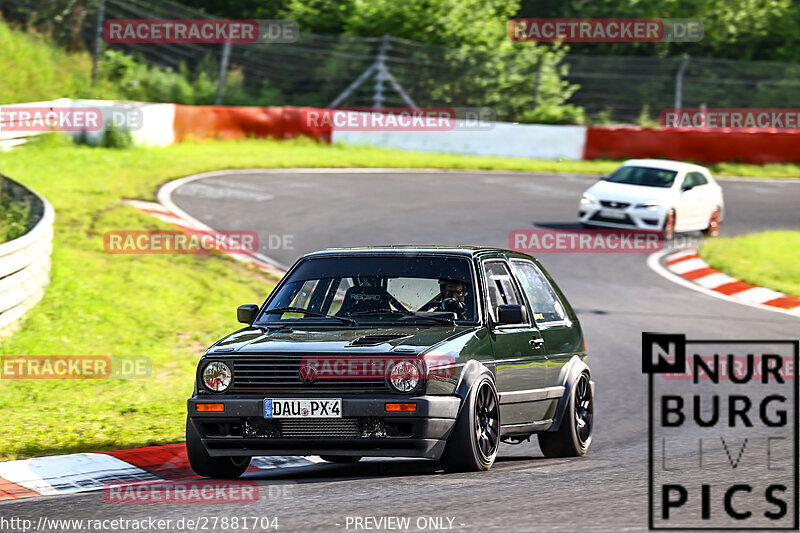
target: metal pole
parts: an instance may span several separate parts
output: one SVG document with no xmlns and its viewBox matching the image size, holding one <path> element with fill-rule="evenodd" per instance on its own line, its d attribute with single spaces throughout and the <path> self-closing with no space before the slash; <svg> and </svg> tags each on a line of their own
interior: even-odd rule
<svg viewBox="0 0 800 533">
<path fill-rule="evenodd" d="M 97 75 L 97 68 L 102 42 L 103 32 L 104 14 L 105 0 L 99 0 L 95 32 L 95 40 L 93 54 L 93 59 L 91 76 L 92 84 L 95 83 Z"/>
<path fill-rule="evenodd" d="M 386 78 L 386 70 L 385 61 L 389 43 L 389 34 L 383 34 L 375 64 L 377 70 L 375 79 L 373 101 L 373 108 L 381 108 L 384 100 L 383 94 L 384 90 L 384 81 Z"/>
<path fill-rule="evenodd" d="M 676 113 L 681 109 L 682 103 L 682 97 L 684 73 L 690 59 L 690 55 L 685 55 L 676 75 L 675 90 L 674 109 Z"/>
<path fill-rule="evenodd" d="M 229 59 L 231 50 L 231 41 L 226 41 L 223 46 L 218 85 L 215 97 L 214 105 L 220 105 L 221 103 L 223 90 L 224 88 Z"/>
</svg>

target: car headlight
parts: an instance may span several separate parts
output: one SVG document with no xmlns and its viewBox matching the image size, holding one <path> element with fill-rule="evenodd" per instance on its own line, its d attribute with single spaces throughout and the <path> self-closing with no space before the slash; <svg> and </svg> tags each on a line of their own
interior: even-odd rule
<svg viewBox="0 0 800 533">
<path fill-rule="evenodd" d="M 202 375 L 203 384 L 210 390 L 216 392 L 222 392 L 228 389 L 232 382 L 232 370 L 223 362 L 216 361 L 207 364 L 203 370 Z"/>
<path fill-rule="evenodd" d="M 593 204 L 597 203 L 597 198 L 593 195 L 587 192 L 585 192 L 582 196 L 580 202 L 582 205 L 589 204 Z"/>
<path fill-rule="evenodd" d="M 392 387 L 399 392 L 407 393 L 415 389 L 420 382 L 421 374 L 419 366 L 410 361 L 398 361 L 390 368 L 388 376 L 388 381 Z"/>
<path fill-rule="evenodd" d="M 635 208 L 638 209 L 648 209 L 653 210 L 657 208 L 661 205 L 658 201 L 650 201 L 642 203 L 636 205 Z"/>
</svg>

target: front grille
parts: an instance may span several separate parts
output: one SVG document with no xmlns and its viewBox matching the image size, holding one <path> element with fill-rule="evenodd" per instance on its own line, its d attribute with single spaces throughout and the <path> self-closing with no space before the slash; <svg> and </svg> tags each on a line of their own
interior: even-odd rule
<svg viewBox="0 0 800 533">
<path fill-rule="evenodd" d="M 333 438 L 353 438 L 359 436 L 357 419 L 325 419 L 323 420 L 280 420 L 281 434 L 284 438 L 324 438 L 328 437 Z"/>
<path fill-rule="evenodd" d="M 304 357 L 315 357 L 311 356 L 295 355 L 290 356 L 282 355 L 257 355 L 246 358 L 236 358 L 230 359 L 234 376 L 232 391 L 239 392 L 294 389 L 310 390 L 342 390 L 365 391 L 386 390 L 385 381 L 382 376 L 378 377 L 340 376 L 334 377 L 328 376 L 309 381 L 301 378 L 301 363 Z M 347 356 L 341 356 L 346 360 Z"/>
<path fill-rule="evenodd" d="M 617 224 L 628 225 L 635 225 L 635 222 L 627 215 L 621 219 L 616 218 L 604 217 L 599 214 L 595 214 L 589 219 L 592 221 L 604 222 Z"/>
<path fill-rule="evenodd" d="M 386 437 L 387 433 L 386 425 L 383 419 L 370 417 L 331 419 L 268 419 L 256 417 L 243 418 L 242 435 L 246 437 L 300 439 L 329 438 L 379 438 Z"/>
<path fill-rule="evenodd" d="M 603 207 L 611 208 L 624 209 L 630 206 L 630 203 L 611 201 L 601 200 L 600 202 Z"/>
</svg>

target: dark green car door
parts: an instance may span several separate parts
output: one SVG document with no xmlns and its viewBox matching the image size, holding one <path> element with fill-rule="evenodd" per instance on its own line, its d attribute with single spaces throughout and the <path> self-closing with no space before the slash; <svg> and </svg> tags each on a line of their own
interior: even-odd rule
<svg viewBox="0 0 800 533">
<path fill-rule="evenodd" d="M 532 261 L 520 259 L 512 259 L 511 263 L 514 271 L 524 291 L 533 315 L 533 320 L 545 342 L 546 356 L 546 362 L 542 378 L 544 387 L 553 387 L 560 386 L 559 377 L 562 368 L 579 348 L 581 342 L 580 335 L 567 313 L 565 307 L 541 269 Z"/>
<path fill-rule="evenodd" d="M 542 370 L 546 360 L 545 343 L 529 316 L 526 323 L 496 325 L 497 307 L 502 304 L 510 304 L 525 305 L 520 289 L 513 276 L 508 263 L 502 259 L 490 259 L 483 262 L 482 267 L 487 300 L 486 304 L 492 325 L 490 335 L 495 361 L 496 381 L 500 402 L 501 424 L 505 426 L 531 423 L 544 414 L 545 405 L 537 399 L 537 391 L 545 386 L 545 375 Z"/>
</svg>

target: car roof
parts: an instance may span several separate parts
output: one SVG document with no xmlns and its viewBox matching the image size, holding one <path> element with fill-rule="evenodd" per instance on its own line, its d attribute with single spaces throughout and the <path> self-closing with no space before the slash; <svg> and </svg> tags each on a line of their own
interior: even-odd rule
<svg viewBox="0 0 800 533">
<path fill-rule="evenodd" d="M 511 256 L 527 255 L 505 249 L 481 246 L 452 246 L 430 245 L 381 245 L 379 246 L 343 248 L 333 248 L 306 254 L 302 258 L 309 258 L 329 256 L 352 256 L 378 254 L 385 255 L 430 254 L 453 255 L 460 255 L 468 257 L 476 257 L 485 255 L 504 254 Z"/>
<path fill-rule="evenodd" d="M 632 159 L 624 162 L 621 166 L 637 166 L 675 171 L 679 172 L 684 171 L 704 171 L 708 172 L 707 168 L 699 165 L 678 161 L 658 159 Z"/>
</svg>

